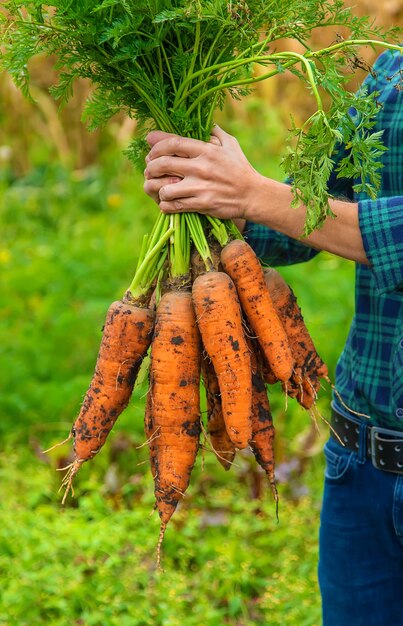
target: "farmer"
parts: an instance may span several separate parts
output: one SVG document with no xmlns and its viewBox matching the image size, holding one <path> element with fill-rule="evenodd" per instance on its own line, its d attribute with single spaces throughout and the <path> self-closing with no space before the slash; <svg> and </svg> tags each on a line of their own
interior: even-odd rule
<svg viewBox="0 0 403 626">
<path fill-rule="evenodd" d="M 301 240 L 306 209 L 290 209 L 292 198 L 289 186 L 262 176 L 250 165 L 236 140 L 216 126 L 210 144 L 155 131 L 148 136 L 150 147 L 145 174 L 145 191 L 158 202 L 162 212 L 197 211 L 221 218 L 234 218 L 258 256 L 271 265 L 281 265 L 307 261 L 323 250 L 356 262 L 356 310 L 348 338 L 338 363 L 331 425 L 345 444 L 341 445 L 332 432 L 325 448 L 327 465 L 320 531 L 319 577 L 325 626 L 364 626 L 403 625 L 403 93 L 401 89 L 400 58 L 399 53 L 385 52 L 379 58 L 366 82 L 368 90 L 379 92 L 380 107 L 374 131 L 384 130 L 383 140 L 389 151 L 384 152 L 381 187 L 377 200 L 352 192 L 353 181 L 332 175 L 329 182 L 330 206 L 336 218 L 328 218 L 324 227 Z"/>
</svg>

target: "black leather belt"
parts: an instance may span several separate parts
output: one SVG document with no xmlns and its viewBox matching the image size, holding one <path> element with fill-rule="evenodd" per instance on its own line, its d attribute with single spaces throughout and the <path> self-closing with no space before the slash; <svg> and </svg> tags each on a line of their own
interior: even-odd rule
<svg viewBox="0 0 403 626">
<path fill-rule="evenodd" d="M 369 425 L 357 420 L 343 416 L 333 408 L 332 411 L 330 432 L 332 437 L 347 448 L 358 453 L 360 446 L 360 435 L 361 429 L 365 430 L 362 440 L 362 445 L 365 441 L 365 454 L 367 458 L 371 459 L 373 465 L 378 469 L 396 473 L 403 474 L 403 432 L 391 430 Z"/>
</svg>

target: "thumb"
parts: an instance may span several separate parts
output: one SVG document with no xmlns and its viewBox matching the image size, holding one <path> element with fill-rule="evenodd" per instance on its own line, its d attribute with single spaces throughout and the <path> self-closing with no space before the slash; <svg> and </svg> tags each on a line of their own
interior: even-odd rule
<svg viewBox="0 0 403 626">
<path fill-rule="evenodd" d="M 229 141 L 234 140 L 233 136 L 226 132 L 220 127 L 218 125 L 214 125 L 212 132 L 212 138 L 215 138 L 215 140 L 211 142 L 217 144 L 217 139 L 219 143 L 219 144 L 223 146 L 229 142 Z"/>
</svg>

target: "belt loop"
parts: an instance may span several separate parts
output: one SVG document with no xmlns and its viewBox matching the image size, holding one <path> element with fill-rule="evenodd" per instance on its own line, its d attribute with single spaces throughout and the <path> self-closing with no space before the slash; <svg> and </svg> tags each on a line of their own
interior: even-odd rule
<svg viewBox="0 0 403 626">
<path fill-rule="evenodd" d="M 358 463 L 363 464 L 365 463 L 367 456 L 367 443 L 368 439 L 367 434 L 367 426 L 364 422 L 359 425 L 359 440 L 358 459 Z"/>
</svg>

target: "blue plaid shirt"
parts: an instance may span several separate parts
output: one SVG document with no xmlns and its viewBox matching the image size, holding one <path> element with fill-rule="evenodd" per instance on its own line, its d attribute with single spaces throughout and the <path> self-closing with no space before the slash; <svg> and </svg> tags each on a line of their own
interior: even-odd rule
<svg viewBox="0 0 403 626">
<path fill-rule="evenodd" d="M 338 179 L 334 173 L 329 182 L 329 192 L 337 197 L 344 197 L 358 202 L 360 228 L 366 253 L 371 265 L 356 264 L 355 313 L 346 344 L 338 362 L 336 373 L 336 387 L 344 402 L 355 411 L 371 416 L 371 422 L 379 426 L 403 431 L 403 93 L 397 86 L 403 71 L 403 58 L 398 53 L 387 51 L 380 56 L 374 66 L 374 74 L 367 77 L 365 83 L 369 91 L 379 92 L 378 100 L 382 103 L 374 130 L 384 130 L 383 139 L 388 149 L 383 156 L 382 183 L 377 199 L 373 200 L 364 194 L 355 194 L 352 189 L 353 181 L 345 179 Z M 286 265 L 309 260 L 319 252 L 266 227 L 248 222 L 246 226 L 245 236 L 260 258 L 271 265 Z M 346 410 L 335 395 L 334 402 L 337 409 L 346 415 Z"/>
</svg>

